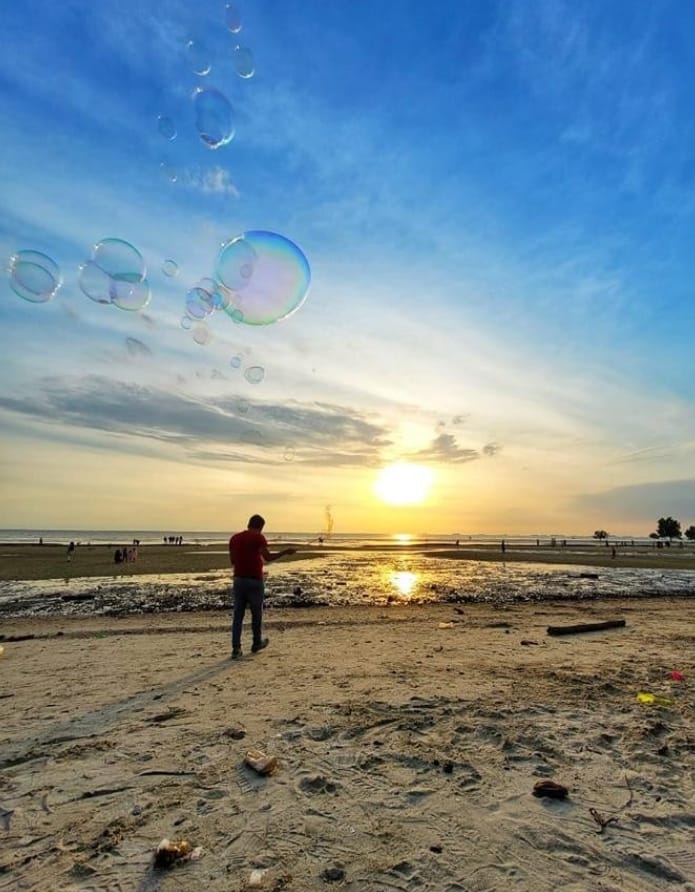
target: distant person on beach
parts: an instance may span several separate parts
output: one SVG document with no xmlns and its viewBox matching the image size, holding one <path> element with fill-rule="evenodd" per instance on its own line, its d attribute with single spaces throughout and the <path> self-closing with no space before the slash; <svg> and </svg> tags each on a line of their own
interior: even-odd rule
<svg viewBox="0 0 695 892">
<path fill-rule="evenodd" d="M 229 541 L 230 562 L 233 568 L 233 594 L 234 600 L 232 626 L 232 660 L 242 656 L 241 637 L 244 617 L 247 605 L 250 609 L 252 621 L 252 652 L 256 653 L 268 646 L 268 639 L 262 637 L 262 621 L 264 593 L 264 579 L 263 572 L 264 562 L 272 562 L 286 555 L 295 554 L 296 548 L 286 548 L 273 554 L 269 551 L 266 539 L 262 532 L 266 521 L 260 515 L 254 514 L 249 520 L 246 530 L 232 535 Z"/>
<path fill-rule="evenodd" d="M 67 561 L 71 561 L 76 550 L 76 546 L 74 541 L 70 541 L 67 551 Z"/>
</svg>

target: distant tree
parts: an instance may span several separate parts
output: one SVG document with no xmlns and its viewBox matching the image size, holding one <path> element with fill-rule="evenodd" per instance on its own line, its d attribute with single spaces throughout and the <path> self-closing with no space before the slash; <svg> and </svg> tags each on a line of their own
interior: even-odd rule
<svg viewBox="0 0 695 892">
<path fill-rule="evenodd" d="M 680 522 L 669 516 L 669 517 L 659 519 L 657 525 L 657 531 L 658 537 L 671 539 L 682 537 Z"/>
<path fill-rule="evenodd" d="M 654 532 L 653 532 L 649 534 L 649 538 L 653 539 L 655 540 L 660 538 L 658 533 Z"/>
<path fill-rule="evenodd" d="M 685 531 L 685 535 L 687 539 L 692 540 L 690 541 L 695 540 L 695 525 L 690 525 Z"/>
<path fill-rule="evenodd" d="M 593 538 L 599 540 L 603 540 L 607 539 L 610 534 L 604 530 L 596 530 L 593 534 Z"/>
</svg>

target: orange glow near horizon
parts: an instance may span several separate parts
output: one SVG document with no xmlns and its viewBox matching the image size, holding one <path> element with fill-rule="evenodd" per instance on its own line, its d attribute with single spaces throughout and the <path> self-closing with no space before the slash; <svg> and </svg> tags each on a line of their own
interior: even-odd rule
<svg viewBox="0 0 695 892">
<path fill-rule="evenodd" d="M 421 504 L 426 500 L 433 482 L 434 474 L 432 470 L 423 466 L 406 462 L 397 462 L 382 469 L 379 473 L 374 486 L 374 492 L 384 503 L 397 506 Z"/>
</svg>

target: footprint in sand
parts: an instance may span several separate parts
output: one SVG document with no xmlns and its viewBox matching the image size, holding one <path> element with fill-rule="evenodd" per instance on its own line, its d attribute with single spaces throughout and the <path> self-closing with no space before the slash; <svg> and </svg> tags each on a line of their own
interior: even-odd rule
<svg viewBox="0 0 695 892">
<path fill-rule="evenodd" d="M 302 778 L 299 782 L 298 787 L 302 792 L 310 795 L 327 793 L 332 794 L 337 792 L 339 785 L 331 781 L 322 775 L 310 775 Z"/>
</svg>

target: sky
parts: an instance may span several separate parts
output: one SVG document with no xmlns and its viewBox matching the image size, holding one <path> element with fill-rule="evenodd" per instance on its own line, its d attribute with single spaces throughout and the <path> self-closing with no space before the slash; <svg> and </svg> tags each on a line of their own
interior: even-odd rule
<svg viewBox="0 0 695 892">
<path fill-rule="evenodd" d="M 0 528 L 227 530 L 241 527 L 252 512 L 266 516 L 269 530 L 322 531 L 330 513 L 335 532 L 540 534 L 648 534 L 662 515 L 695 524 L 695 303 L 692 298 L 695 233 L 695 9 L 689 2 L 524 0 L 234 0 L 242 30 L 230 32 L 225 2 L 31 1 L 6 7 L 0 58 L 0 330 L 4 334 L 0 362 Z M 200 327 L 182 328 L 187 291 L 214 272 L 220 245 L 256 229 L 277 233 L 300 248 L 312 271 L 307 297 L 292 315 L 267 325 L 249 325 L 217 310 Z M 106 237 L 126 240 L 142 254 L 152 299 L 138 312 L 90 300 L 80 288 L 80 269 Z M 18 251 L 41 251 L 58 265 L 62 282 L 50 302 L 23 301 L 9 285 Z M 387 505 L 374 489 L 380 472 L 399 461 L 427 468 L 433 484 L 419 505 Z M 194 97 L 197 89 L 220 91 L 231 105 L 235 136 L 215 149 L 200 138 Z M 160 133 L 160 117 L 174 122 L 173 141 Z M 173 278 L 161 270 L 167 258 L 179 266 Z"/>
</svg>

